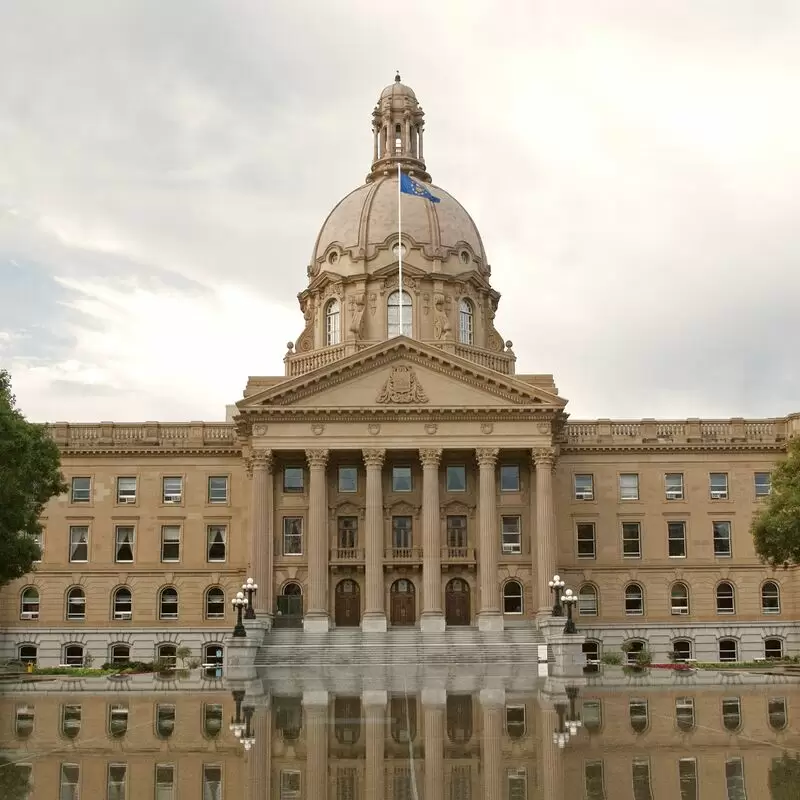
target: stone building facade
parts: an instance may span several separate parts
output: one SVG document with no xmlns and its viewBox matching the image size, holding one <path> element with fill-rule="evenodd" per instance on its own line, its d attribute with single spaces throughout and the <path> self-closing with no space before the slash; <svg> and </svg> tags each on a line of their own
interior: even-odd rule
<svg viewBox="0 0 800 800">
<path fill-rule="evenodd" d="M 252 377 L 224 423 L 52 424 L 70 491 L 49 503 L 44 520 L 43 559 L 32 574 L 2 590 L 2 655 L 56 663 L 171 654 L 181 645 L 213 663 L 234 620 L 230 600 L 247 575 L 257 580 L 256 611 L 264 627 L 302 627 L 311 633 L 352 626 L 371 633 L 412 625 L 430 633 L 463 624 L 491 632 L 514 626 L 546 630 L 553 602 L 548 582 L 557 572 L 579 596 L 577 616 L 590 655 L 631 642 L 665 659 L 669 652 L 706 661 L 752 659 L 798 651 L 796 572 L 768 570 L 756 558 L 748 530 L 752 514 L 769 491 L 770 472 L 800 428 L 800 414 L 761 420 L 569 420 L 552 375 L 517 373 L 515 352 L 494 326 L 499 299 L 479 231 L 463 206 L 429 179 L 423 152 L 424 115 L 412 90 L 397 80 L 383 91 L 373 114 L 373 164 L 365 182 L 334 207 L 316 239 L 300 304 L 305 328 L 287 348 L 284 376 Z M 436 199 L 399 193 L 398 170 Z M 402 242 L 398 234 L 398 202 L 402 207 Z"/>
</svg>

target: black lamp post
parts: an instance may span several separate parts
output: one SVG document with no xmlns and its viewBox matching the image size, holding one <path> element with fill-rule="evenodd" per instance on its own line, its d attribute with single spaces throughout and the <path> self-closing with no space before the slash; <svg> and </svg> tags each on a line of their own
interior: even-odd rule
<svg viewBox="0 0 800 800">
<path fill-rule="evenodd" d="M 241 591 L 236 593 L 236 596 L 230 600 L 237 614 L 237 619 L 233 633 L 233 637 L 238 638 L 246 638 L 246 631 L 243 624 L 242 614 L 248 602 Z"/>
<path fill-rule="evenodd" d="M 578 729 L 582 726 L 582 722 L 576 708 L 576 703 L 579 691 L 577 686 L 567 686 L 566 692 L 569 702 L 569 710 L 566 719 L 567 728 L 571 736 L 577 735 Z"/>
<path fill-rule="evenodd" d="M 244 717 L 244 730 L 239 739 L 245 751 L 249 751 L 255 742 L 255 738 L 253 735 L 251 724 L 255 709 L 253 706 L 248 705 L 244 707 L 243 711 Z"/>
<path fill-rule="evenodd" d="M 567 611 L 567 621 L 564 627 L 563 632 L 566 634 L 573 634 L 577 633 L 577 629 L 573 620 L 573 610 L 578 601 L 577 596 L 573 594 L 572 589 L 567 589 L 562 600 L 563 603 Z"/>
<path fill-rule="evenodd" d="M 245 582 L 242 586 L 242 590 L 246 595 L 248 603 L 244 614 L 245 619 L 256 619 L 253 598 L 259 588 L 252 578 L 247 578 Z"/>
<path fill-rule="evenodd" d="M 556 729 L 553 733 L 553 743 L 557 745 L 560 748 L 564 748 L 570 737 L 570 735 L 565 726 L 566 705 L 562 703 L 555 703 L 554 708 L 557 714 L 558 720 L 558 724 Z"/>
<path fill-rule="evenodd" d="M 555 617 L 559 617 L 563 616 L 563 611 L 561 603 L 561 591 L 565 584 L 565 583 L 557 573 L 549 582 L 549 586 L 554 595 L 554 603 L 552 611 L 552 615 Z"/>
<path fill-rule="evenodd" d="M 229 726 L 230 731 L 238 738 L 241 737 L 244 727 L 241 715 L 242 709 L 242 705 L 245 694 L 244 690 L 234 690 L 232 693 L 235 704 L 235 715 Z"/>
</svg>

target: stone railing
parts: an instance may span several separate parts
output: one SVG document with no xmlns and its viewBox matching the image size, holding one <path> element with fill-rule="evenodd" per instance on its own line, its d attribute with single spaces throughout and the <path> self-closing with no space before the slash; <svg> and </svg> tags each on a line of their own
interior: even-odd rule
<svg viewBox="0 0 800 800">
<path fill-rule="evenodd" d="M 330 553 L 330 562 L 353 562 L 364 561 L 365 555 L 364 549 L 360 548 L 331 548 Z"/>
<path fill-rule="evenodd" d="M 408 548 L 386 548 L 385 553 L 385 561 L 422 561 L 422 548 L 412 547 Z"/>
<path fill-rule="evenodd" d="M 441 560 L 448 562 L 458 562 L 475 563 L 475 552 L 473 548 L 463 547 L 441 547 Z"/>
<path fill-rule="evenodd" d="M 516 356 L 510 350 L 502 352 L 490 351 L 470 345 L 458 343 L 437 341 L 432 344 L 463 359 L 506 375 L 513 375 L 515 371 Z"/>
<path fill-rule="evenodd" d="M 234 446 L 236 442 L 235 426 L 230 423 L 207 423 L 203 422 L 167 423 L 150 422 L 131 424 L 104 422 L 92 424 L 57 422 L 46 426 L 50 436 L 61 448 L 84 449 L 97 447 L 156 446 L 188 447 L 217 446 Z"/>
</svg>

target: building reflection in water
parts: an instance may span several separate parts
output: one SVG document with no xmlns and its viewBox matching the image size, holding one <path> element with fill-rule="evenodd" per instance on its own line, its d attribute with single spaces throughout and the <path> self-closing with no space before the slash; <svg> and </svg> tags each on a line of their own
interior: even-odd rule
<svg viewBox="0 0 800 800">
<path fill-rule="evenodd" d="M 553 686 L 518 692 L 499 686 L 460 691 L 439 684 L 405 692 L 371 689 L 353 693 L 313 689 L 290 695 L 249 689 L 196 691 L 160 690 L 143 683 L 125 691 L 68 691 L 62 682 L 45 691 L 7 691 L 0 697 L 1 749 L 12 758 L 17 776 L 30 776 L 32 800 L 77 800 L 81 798 L 119 800 L 224 800 L 546 800 L 625 800 L 696 800 L 707 798 L 787 800 L 800 797 L 799 762 L 781 758 L 800 749 L 796 720 L 800 714 L 800 692 L 792 682 L 701 684 L 677 677 L 672 686 L 625 685 Z"/>
</svg>

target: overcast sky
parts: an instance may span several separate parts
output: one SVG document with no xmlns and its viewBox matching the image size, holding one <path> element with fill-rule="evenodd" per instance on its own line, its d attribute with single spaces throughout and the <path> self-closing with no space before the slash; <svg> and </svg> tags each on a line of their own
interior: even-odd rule
<svg viewBox="0 0 800 800">
<path fill-rule="evenodd" d="M 435 182 L 459 198 L 482 230 L 495 288 L 503 294 L 496 323 L 501 335 L 514 341 L 519 372 L 552 372 L 574 418 L 779 416 L 800 409 L 800 7 L 796 0 L 435 0 L 377 3 L 372 0 L 0 0 L 0 365 L 10 368 L 19 404 L 31 420 L 222 420 L 225 404 L 239 400 L 248 375 L 282 374 L 285 343 L 300 334 L 303 321 L 297 303 L 317 232 L 330 208 L 364 179 L 373 153 L 369 118 L 380 91 L 398 67 L 426 110 L 425 159 Z"/>
</svg>

